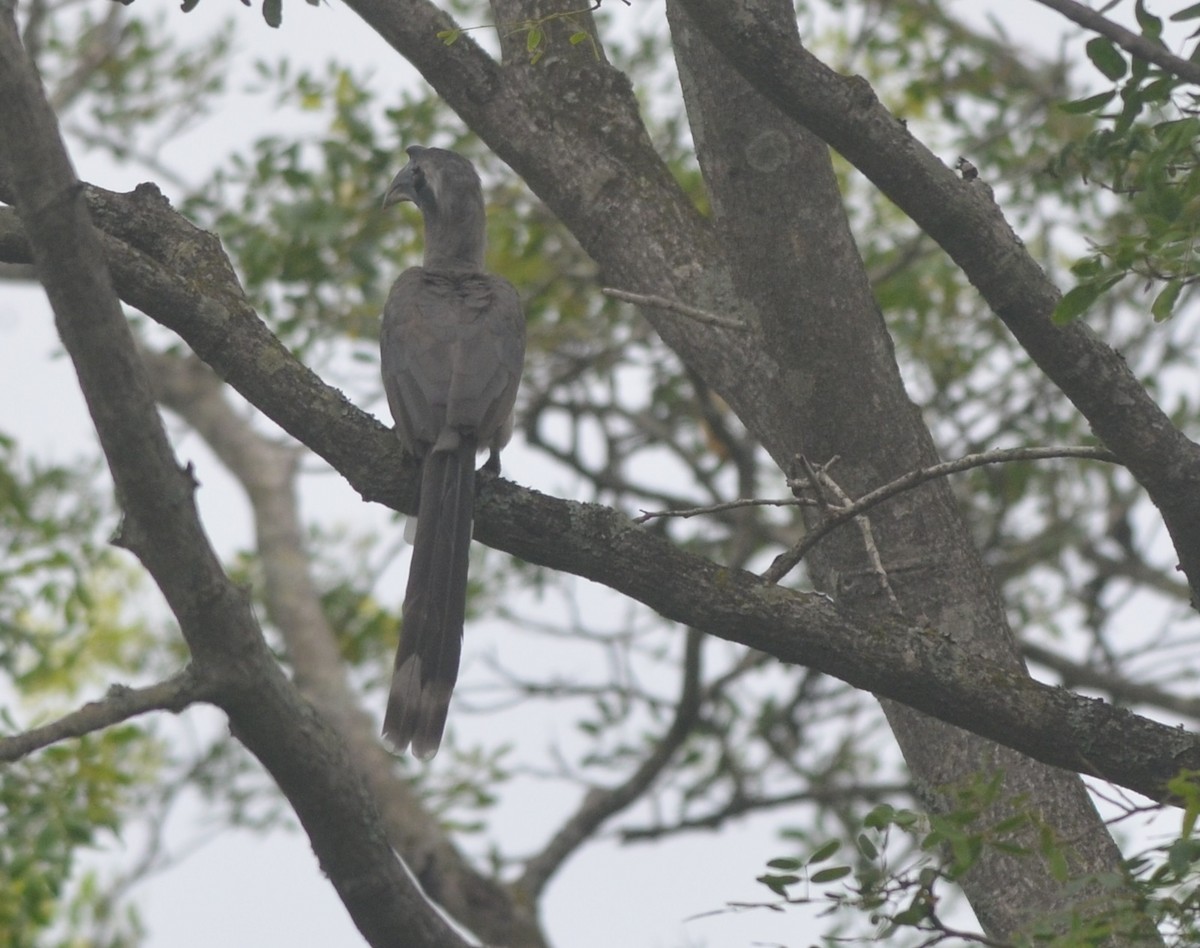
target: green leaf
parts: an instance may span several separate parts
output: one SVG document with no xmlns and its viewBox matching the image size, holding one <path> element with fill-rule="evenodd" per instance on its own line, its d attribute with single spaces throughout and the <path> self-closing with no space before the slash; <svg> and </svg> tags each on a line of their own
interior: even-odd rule
<svg viewBox="0 0 1200 948">
<path fill-rule="evenodd" d="M 757 881 L 766 886 L 779 896 L 783 897 L 787 896 L 787 887 L 801 881 L 798 876 L 791 874 L 778 875 L 772 874 L 766 874 L 761 876 L 757 877 Z"/>
<path fill-rule="evenodd" d="M 802 868 L 803 862 L 799 859 L 790 857 L 774 858 L 767 863 L 768 867 L 787 872 L 793 872 Z"/>
<path fill-rule="evenodd" d="M 1050 854 L 1049 861 L 1049 871 L 1052 878 L 1061 883 L 1065 883 L 1069 878 L 1069 865 L 1065 854 L 1061 851 L 1056 851 Z"/>
<path fill-rule="evenodd" d="M 586 41 L 590 39 L 590 34 L 585 31 L 578 31 L 569 36 L 569 43 L 574 46 Z"/>
<path fill-rule="evenodd" d="M 821 870 L 811 875 L 810 882 L 814 884 L 822 884 L 835 881 L 851 874 L 852 870 L 849 866 L 836 866 Z"/>
<path fill-rule="evenodd" d="M 1200 812 L 1200 788 L 1196 781 L 1198 775 L 1196 771 L 1184 770 L 1167 782 L 1167 787 L 1170 792 L 1184 801 L 1185 808 L 1183 816 L 1181 833 L 1182 837 L 1187 838 L 1191 836 Z"/>
<path fill-rule="evenodd" d="M 1059 104 L 1059 110 L 1071 114 L 1081 114 L 1099 110 L 1109 103 L 1116 95 L 1116 90 L 1108 90 L 1108 91 L 1084 98 Z"/>
<path fill-rule="evenodd" d="M 811 856 L 808 861 L 810 865 L 822 862 L 828 859 L 837 852 L 841 844 L 840 840 L 834 839 L 819 847 Z"/>
<path fill-rule="evenodd" d="M 1167 852 L 1167 864 L 1176 877 L 1181 879 L 1187 876 L 1196 855 L 1196 841 L 1188 839 L 1178 839 L 1171 844 Z"/>
<path fill-rule="evenodd" d="M 1182 281 L 1171 281 L 1159 292 L 1151 306 L 1151 314 L 1156 322 L 1163 322 L 1171 317 L 1176 303 L 1184 285 Z M 1195 817 L 1193 813 L 1192 820 L 1194 825 Z"/>
<path fill-rule="evenodd" d="M 1137 0 L 1135 7 L 1135 17 L 1145 36 L 1152 39 L 1158 39 L 1161 35 L 1163 27 L 1162 20 L 1146 10 L 1143 0 Z"/>
<path fill-rule="evenodd" d="M 1107 78 L 1113 80 L 1119 79 L 1124 76 L 1128 68 L 1125 59 L 1111 41 L 1103 37 L 1095 37 L 1086 44 L 1086 51 L 1089 58 L 1099 71 Z"/>
<path fill-rule="evenodd" d="M 878 858 L 878 849 L 870 838 L 865 834 L 860 834 L 857 839 L 858 847 L 863 856 L 870 860 L 874 860 Z"/>
<path fill-rule="evenodd" d="M 263 15 L 266 22 L 271 28 L 277 28 L 280 26 L 282 17 L 282 0 L 264 0 L 263 5 Z"/>
<path fill-rule="evenodd" d="M 1200 2 L 1170 15 L 1169 19 L 1176 22 L 1189 20 L 1190 19 L 1200 18 Z"/>
<path fill-rule="evenodd" d="M 459 29 L 449 29 L 447 30 L 439 31 L 436 35 L 446 46 L 450 46 L 457 42 L 463 32 Z"/>
<path fill-rule="evenodd" d="M 544 38 L 544 32 L 540 27 L 535 26 L 528 30 L 526 41 L 527 52 L 533 53 L 541 44 Z"/>
<path fill-rule="evenodd" d="M 1053 322 L 1058 325 L 1068 324 L 1088 310 L 1104 291 L 1106 287 L 1100 282 L 1089 282 L 1080 284 L 1065 294 L 1056 307 L 1052 315 Z"/>
</svg>

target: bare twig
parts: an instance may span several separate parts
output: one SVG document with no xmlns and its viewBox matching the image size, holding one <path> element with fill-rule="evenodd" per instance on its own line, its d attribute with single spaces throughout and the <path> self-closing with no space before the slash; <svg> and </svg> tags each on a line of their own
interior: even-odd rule
<svg viewBox="0 0 1200 948">
<path fill-rule="evenodd" d="M 657 295 L 646 295 L 607 287 L 600 290 L 604 295 L 637 305 L 654 307 L 667 310 L 687 317 L 708 325 L 739 331 L 749 331 L 749 326 L 743 321 L 711 313 L 691 306 L 682 302 Z"/>
<path fill-rule="evenodd" d="M 892 587 L 880 554 L 869 519 L 861 514 L 854 518 L 861 534 L 864 547 L 871 565 L 871 571 L 877 576 L 895 615 L 902 615 L 903 611 Z M 819 490 L 818 484 L 834 494 L 841 503 L 838 511 L 844 511 L 853 507 L 854 503 L 850 497 L 828 473 L 828 464 L 817 468 L 810 467 L 810 484 L 814 490 Z M 826 506 L 822 507 L 823 513 L 833 508 Z"/>
<path fill-rule="evenodd" d="M 745 498 L 707 506 L 658 511 L 650 511 L 642 510 L 641 515 L 633 519 L 634 523 L 642 524 L 654 519 L 663 518 L 675 518 L 684 519 L 750 507 L 760 507 L 813 506 L 815 502 L 810 500 L 789 498 L 775 499 Z"/>
<path fill-rule="evenodd" d="M 874 803 L 895 798 L 903 794 L 911 794 L 912 787 L 905 783 L 857 784 L 847 785 L 823 785 L 814 783 L 796 792 L 772 796 L 746 796 L 734 797 L 720 807 L 705 815 L 681 820 L 672 824 L 654 824 L 643 826 L 622 828 L 616 835 L 623 843 L 651 841 L 672 835 L 696 831 L 717 829 L 730 820 L 748 814 L 805 803 L 815 803 L 819 805 L 841 804 L 849 800 Z"/>
<path fill-rule="evenodd" d="M 701 662 L 704 635 L 694 628 L 687 631 L 681 690 L 674 719 L 664 736 L 655 743 L 653 750 L 632 775 L 619 785 L 606 789 L 592 789 L 585 797 L 579 808 L 541 852 L 528 861 L 516 888 L 534 901 L 558 867 L 608 819 L 641 797 L 668 764 L 694 727 L 701 707 Z"/>
<path fill-rule="evenodd" d="M 1054 446 L 1005 449 L 968 455 L 951 461 L 913 470 L 864 495 L 854 502 L 839 508 L 831 508 L 827 518 L 808 532 L 802 540 L 775 560 L 761 578 L 776 583 L 800 562 L 807 553 L 825 536 L 840 525 L 882 502 L 931 480 L 990 464 L 1065 458 L 1076 458 L 1116 463 L 1116 456 L 1104 448 L 1085 446 Z"/>
<path fill-rule="evenodd" d="M 1163 46 L 1108 19 L 1098 12 L 1075 0 L 1034 0 L 1043 5 L 1060 13 L 1071 21 L 1112 41 L 1135 57 L 1154 64 L 1176 76 L 1196 84 L 1200 84 L 1200 64 L 1175 56 Z"/>
<path fill-rule="evenodd" d="M 823 495 L 832 483 L 825 471 L 829 464 L 817 467 L 807 463 L 808 477 L 793 480 L 793 485 L 812 489 L 819 499 L 795 498 L 768 499 L 746 498 L 708 506 L 658 511 L 643 511 L 634 522 L 640 524 L 659 518 L 673 517 L 683 519 L 748 507 L 819 506 L 827 512 L 827 519 L 812 529 L 795 547 L 781 555 L 763 575 L 767 581 L 776 582 L 796 566 L 816 543 L 835 528 L 885 500 L 932 480 L 990 464 L 1069 458 L 1115 462 L 1115 455 L 1103 448 L 1088 446 L 1052 446 L 1004 449 L 967 455 L 957 459 L 911 471 L 849 503 L 843 493 L 844 502 L 840 505 L 832 503 Z"/>
<path fill-rule="evenodd" d="M 167 710 L 177 713 L 194 703 L 206 699 L 207 683 L 189 667 L 181 672 L 159 683 L 141 688 L 112 685 L 103 699 L 91 702 L 51 723 L 0 740 L 0 761 L 11 762 L 65 739 L 81 737 L 154 710 Z"/>
</svg>

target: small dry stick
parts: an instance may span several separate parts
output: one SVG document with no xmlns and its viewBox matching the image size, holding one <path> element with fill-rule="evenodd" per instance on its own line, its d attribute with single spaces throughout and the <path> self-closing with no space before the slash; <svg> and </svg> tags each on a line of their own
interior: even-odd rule
<svg viewBox="0 0 1200 948">
<path fill-rule="evenodd" d="M 868 517 L 861 514 L 854 518 L 861 534 L 865 550 L 871 565 L 871 569 L 877 576 L 895 613 L 900 615 L 903 611 L 893 589 L 873 535 L 873 531 Z M 815 490 L 817 483 L 821 483 L 841 501 L 841 505 L 836 509 L 843 511 L 854 505 L 852 499 L 828 473 L 828 464 L 813 470 L 815 478 L 812 482 Z"/>
<path fill-rule="evenodd" d="M 930 480 L 982 466 L 999 463 L 1066 458 L 1115 462 L 1115 456 L 1104 448 L 1086 446 L 1004 449 L 971 455 L 908 472 L 865 495 L 846 508 L 832 506 L 826 499 L 790 498 L 772 499 L 744 498 L 708 506 L 655 511 L 642 510 L 635 523 L 645 523 L 654 519 L 671 517 L 684 519 L 746 507 L 763 506 L 821 506 L 830 511 L 829 519 L 810 531 L 803 541 L 803 552 L 807 552 L 816 541 L 841 524 L 873 506 Z M 814 481 L 795 477 L 789 483 L 797 487 L 809 487 Z M 825 469 L 838 460 L 836 456 L 820 468 Z M 815 468 L 808 462 L 807 468 L 815 472 Z M 813 490 L 820 496 L 819 484 Z"/>
<path fill-rule="evenodd" d="M 654 295 L 639 294 L 613 288 L 602 288 L 601 293 L 610 297 L 637 305 L 661 308 L 687 317 L 702 323 L 736 331 L 749 331 L 749 326 L 743 321 L 711 313 L 670 298 Z"/>
<path fill-rule="evenodd" d="M 674 518 L 685 519 L 743 508 L 769 506 L 777 507 L 794 506 L 814 506 L 817 502 L 806 499 L 770 499 L 746 498 L 721 503 L 709 506 L 658 511 L 648 511 L 643 509 L 638 517 L 632 522 L 640 524 L 659 518 Z"/>
<path fill-rule="evenodd" d="M 950 461 L 911 471 L 880 487 L 867 493 L 849 505 L 830 512 L 825 520 L 808 532 L 803 539 L 790 549 L 779 555 L 762 577 L 770 582 L 777 582 L 795 567 L 812 548 L 828 533 L 879 503 L 931 480 L 990 464 L 1063 458 L 1075 458 L 1108 462 L 1116 462 L 1116 456 L 1106 449 L 1088 446 L 1054 446 L 1005 449 L 969 455 Z"/>
</svg>

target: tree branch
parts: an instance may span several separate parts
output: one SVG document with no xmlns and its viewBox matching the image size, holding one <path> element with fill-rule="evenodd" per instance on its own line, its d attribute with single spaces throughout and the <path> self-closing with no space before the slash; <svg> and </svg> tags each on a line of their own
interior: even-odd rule
<svg viewBox="0 0 1200 948">
<path fill-rule="evenodd" d="M 819 541 L 834 529 L 888 499 L 932 480 L 990 464 L 1065 458 L 1076 458 L 1112 462 L 1117 458 L 1107 449 L 1088 446 L 1063 446 L 1059 447 L 1030 447 L 999 450 L 974 454 L 911 471 L 847 504 L 835 504 L 804 498 L 774 499 L 747 498 L 708 506 L 660 511 L 645 511 L 633 521 L 638 524 L 661 518 L 688 518 L 749 507 L 774 506 L 816 506 L 826 513 L 825 518 L 807 533 L 797 545 L 779 556 L 762 577 L 769 582 L 777 582 L 790 572 Z M 793 486 L 808 487 L 819 493 L 821 486 L 811 478 L 793 481 Z"/>
<path fill-rule="evenodd" d="M 1049 668 L 1061 678 L 1064 688 L 1089 688 L 1108 694 L 1117 702 L 1154 707 L 1200 722 L 1200 699 L 1179 696 L 1152 685 L 1139 683 L 1130 679 L 1075 662 L 1050 650 L 1031 643 L 1022 643 L 1022 652 L 1028 660 Z"/>
<path fill-rule="evenodd" d="M 1183 768 L 1200 770 L 1200 736 L 1159 724 L 1110 705 L 1041 684 L 1013 670 L 993 665 L 955 645 L 955 628 L 915 628 L 896 618 L 881 618 L 862 628 L 821 595 L 806 595 L 766 584 L 759 577 L 686 554 L 607 507 L 559 500 L 497 478 L 480 477 L 475 539 L 537 564 L 583 576 L 622 592 L 677 622 L 772 655 L 784 662 L 807 666 L 1013 748 L 1046 763 L 1107 779 L 1156 800 L 1166 800 L 1166 783 Z M 207 296 L 202 275 L 189 280 L 111 236 L 105 243 L 119 292 L 150 316 L 175 331 L 265 414 L 332 464 L 363 497 L 403 511 L 411 500 L 411 483 L 392 433 L 306 369 L 274 338 L 245 302 L 221 287 Z M 189 226 L 160 230 L 155 218 L 172 213 L 161 207 L 144 217 L 138 195 L 104 194 L 112 213 L 119 216 L 127 209 L 170 262 L 201 258 L 202 234 Z M 0 255 L 24 245 L 16 221 L 0 208 Z"/>
<path fill-rule="evenodd" d="M 741 16 L 724 0 L 679 0 L 714 46 L 775 106 L 836 149 L 935 240 L 959 266 L 1037 364 L 1080 410 L 1096 433 L 1145 488 L 1161 512 L 1196 600 L 1200 602 L 1200 448 L 1177 428 L 1138 381 L 1119 354 L 1099 340 L 1084 323 L 1056 326 L 1050 317 L 1061 295 L 1013 232 L 983 180 L 964 181 L 938 159 L 884 108 L 865 79 L 838 75 L 806 50 L 794 35 L 757 20 L 753 9 Z"/>
<path fill-rule="evenodd" d="M 244 594 L 226 577 L 199 524 L 190 472 L 181 469 L 173 456 L 104 260 L 104 253 L 36 73 L 21 46 L 10 0 L 1 0 L 0 19 L 0 167 L 15 196 L 16 207 L 99 436 L 125 517 L 120 534 L 122 543 L 137 554 L 167 599 L 192 653 L 195 672 L 212 685 L 214 700 L 226 711 L 239 738 L 271 772 L 305 828 L 323 867 L 367 942 L 380 947 L 401 944 L 442 948 L 466 943 L 421 894 L 388 845 L 373 802 L 338 737 L 297 694 L 268 650 Z"/>
<path fill-rule="evenodd" d="M 681 692 L 671 724 L 662 738 L 655 741 L 653 751 L 629 777 L 616 787 L 589 791 L 580 807 L 543 850 L 528 862 L 517 885 L 518 889 L 528 892 L 534 902 L 556 870 L 581 845 L 589 839 L 604 822 L 640 798 L 667 765 L 692 731 L 698 717 L 701 701 L 701 660 L 703 637 L 697 630 L 689 629 L 686 634 L 686 641 Z"/>
<path fill-rule="evenodd" d="M 1112 41 L 1134 56 L 1158 66 L 1167 72 L 1200 86 L 1200 64 L 1175 56 L 1162 45 L 1129 30 L 1076 0 L 1033 0 L 1044 6 L 1056 11 L 1075 23 Z"/>
<path fill-rule="evenodd" d="M 294 672 L 295 684 L 338 732 L 352 758 L 361 769 L 385 823 L 389 839 L 409 866 L 419 867 L 422 888 L 452 916 L 489 943 L 524 948 L 546 945 L 529 901 L 512 898 L 500 883 L 474 869 L 423 805 L 414 784 L 397 774 L 396 761 L 379 740 L 377 719 L 365 713 L 348 680 L 335 635 L 324 612 L 305 550 L 307 541 L 300 515 L 295 479 L 300 451 L 295 445 L 279 443 L 256 430 L 252 421 L 230 403 L 225 385 L 204 363 L 194 357 L 142 351 L 156 396 L 203 438 L 247 493 L 254 519 L 258 554 L 262 563 L 262 591 L 269 619 L 283 638 Z"/>
<path fill-rule="evenodd" d="M 153 710 L 166 710 L 177 713 L 199 701 L 211 699 L 211 685 L 190 667 L 158 684 L 140 688 L 112 685 L 103 699 L 91 702 L 51 723 L 8 737 L 0 738 L 0 762 L 13 762 L 35 751 L 66 739 L 81 737 Z"/>
<path fill-rule="evenodd" d="M 681 819 L 675 823 L 622 828 L 618 833 L 620 840 L 626 843 L 652 841 L 663 837 L 688 832 L 717 830 L 729 821 L 741 816 L 804 803 L 814 803 L 820 806 L 844 805 L 849 801 L 872 803 L 888 800 L 894 801 L 902 795 L 912 796 L 913 786 L 904 783 L 838 785 L 814 784 L 796 792 L 772 796 L 735 796 L 721 806 L 702 816 Z"/>
<path fill-rule="evenodd" d="M 601 289 L 601 293 L 618 300 L 645 307 L 655 307 L 679 314 L 710 326 L 740 331 L 749 331 L 750 327 L 740 320 L 708 312 L 672 299 L 657 295 L 633 293 L 628 291 L 607 287 Z"/>
<path fill-rule="evenodd" d="M 800 562 L 817 543 L 836 528 L 886 500 L 931 480 L 990 464 L 1062 458 L 1078 458 L 1110 462 L 1116 461 L 1116 457 L 1106 449 L 1087 446 L 1062 446 L 1058 447 L 1030 447 L 999 450 L 974 454 L 912 471 L 866 494 L 848 504 L 823 506 L 824 518 L 804 536 L 800 542 L 777 558 L 763 575 L 764 580 L 777 582 Z"/>
</svg>

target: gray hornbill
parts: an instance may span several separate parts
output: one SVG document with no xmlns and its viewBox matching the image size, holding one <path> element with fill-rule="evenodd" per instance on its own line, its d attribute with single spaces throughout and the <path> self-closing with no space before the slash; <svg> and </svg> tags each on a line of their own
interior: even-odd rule
<svg viewBox="0 0 1200 948">
<path fill-rule="evenodd" d="M 480 180 L 470 161 L 448 150 L 414 146 L 407 148 L 410 161 L 393 180 L 383 200 L 383 207 L 410 200 L 422 211 L 425 227 L 424 266 L 406 269 L 394 283 L 384 309 L 381 337 L 381 374 L 397 434 L 404 448 L 422 462 L 418 514 L 400 638 L 382 733 L 396 749 L 427 759 L 435 755 L 441 740 L 460 661 L 474 501 L 476 451 L 490 449 L 487 469 L 499 471 L 499 451 L 512 434 L 512 412 L 523 366 L 526 329 L 517 292 L 505 279 L 484 272 L 485 210 Z"/>
</svg>

